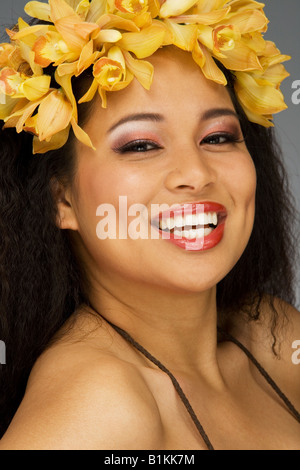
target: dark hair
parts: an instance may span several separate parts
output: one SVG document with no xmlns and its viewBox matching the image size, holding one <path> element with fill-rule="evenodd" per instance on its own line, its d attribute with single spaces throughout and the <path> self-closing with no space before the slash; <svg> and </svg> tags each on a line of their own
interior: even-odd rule
<svg viewBox="0 0 300 470">
<path fill-rule="evenodd" d="M 25 133 L 17 135 L 14 129 L 0 130 L 0 163 L 1 167 L 0 194 L 0 339 L 6 343 L 7 365 L 0 365 L 0 436 L 5 432 L 23 396 L 30 371 L 39 355 L 44 351 L 55 334 L 80 305 L 89 303 L 83 287 L 84 277 L 71 245 L 68 232 L 58 229 L 56 225 L 57 212 L 51 185 L 52 178 L 71 183 L 76 172 L 76 162 L 73 135 L 63 148 L 43 155 L 32 155 L 32 137 Z M 286 220 L 293 220 L 293 212 L 288 191 L 286 175 L 273 131 L 249 122 L 238 103 L 233 91 L 233 81 L 230 80 L 228 88 L 240 117 L 246 142 L 256 167 L 257 181 L 256 217 L 253 232 L 249 243 L 239 262 L 218 286 L 217 297 L 219 313 L 227 318 L 236 311 L 244 311 L 249 318 L 258 318 L 260 302 L 266 293 L 293 303 L 293 274 L 292 265 L 295 247 L 290 225 L 286 225 Z M 85 121 L 91 111 L 89 105 L 79 107 L 81 124 Z M 82 87 L 82 80 L 77 80 L 79 88 L 74 82 L 76 95 Z M 277 314 L 274 308 L 273 330 L 277 322 Z"/>
</svg>

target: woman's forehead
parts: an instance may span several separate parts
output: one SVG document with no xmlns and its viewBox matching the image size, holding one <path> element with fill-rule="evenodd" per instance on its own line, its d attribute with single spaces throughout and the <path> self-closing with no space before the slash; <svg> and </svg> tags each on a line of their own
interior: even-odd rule
<svg viewBox="0 0 300 470">
<path fill-rule="evenodd" d="M 93 109 L 101 121 L 108 125 L 124 115 L 149 112 L 170 115 L 190 112 L 204 112 L 213 107 L 226 107 L 234 109 L 230 96 L 225 86 L 217 84 L 206 78 L 200 68 L 194 61 L 190 53 L 183 51 L 171 46 L 160 50 L 147 60 L 153 64 L 154 68 L 153 81 L 150 90 L 146 90 L 136 79 L 127 87 L 123 90 L 108 93 L 107 108 L 102 108 L 100 97 Z"/>
</svg>

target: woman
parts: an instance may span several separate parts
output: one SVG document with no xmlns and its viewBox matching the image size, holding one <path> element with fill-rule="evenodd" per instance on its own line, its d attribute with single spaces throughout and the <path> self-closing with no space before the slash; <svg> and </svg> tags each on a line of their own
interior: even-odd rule
<svg viewBox="0 0 300 470">
<path fill-rule="evenodd" d="M 2 138 L 1 216 L 1 336 L 7 347 L 7 365 L 1 369 L 1 449 L 300 449 L 300 373 L 292 358 L 292 343 L 300 337 L 300 315 L 292 306 L 293 237 L 288 224 L 294 215 L 287 193 L 284 171 L 272 133 L 267 127 L 271 105 L 256 114 L 242 102 L 243 91 L 239 87 L 246 76 L 235 74 L 235 79 L 227 67 L 233 40 L 238 45 L 238 31 L 226 25 L 244 17 L 245 2 L 218 2 L 200 17 L 217 15 L 224 5 L 224 35 L 213 51 L 222 64 L 213 66 L 207 53 L 209 46 L 197 21 L 197 34 L 194 38 L 191 18 L 170 21 L 177 15 L 200 14 L 205 2 L 152 2 L 131 2 L 127 12 L 124 2 L 93 2 L 84 13 L 80 2 L 50 0 L 50 9 L 40 6 L 35 16 L 44 21 L 31 29 L 19 22 L 20 33 L 9 32 L 18 47 L 36 52 L 34 56 L 27 55 L 33 75 L 19 76 L 18 90 L 9 95 Z M 82 56 L 76 61 L 74 31 L 84 16 L 91 41 L 106 33 L 102 57 L 92 48 L 93 62 Z M 139 41 L 135 51 L 130 39 L 134 33 L 133 19 L 149 40 L 149 10 L 165 29 L 159 40 L 161 26 L 152 23 L 155 50 L 143 52 L 148 61 L 138 63 L 130 51 L 143 60 Z M 178 26 L 188 27 L 189 47 L 179 47 Z M 122 39 L 116 33 L 98 31 L 95 25 L 115 26 L 118 16 Z M 249 1 L 248 17 L 261 19 L 261 5 Z M 45 78 L 55 60 L 56 73 L 47 87 Z M 242 40 L 260 41 L 258 34 L 245 33 Z M 144 84 L 153 66 L 155 72 L 150 86 Z M 76 101 L 88 102 L 77 107 L 71 92 L 70 76 Z M 215 39 L 221 30 L 214 16 Z M 50 42 L 57 33 L 64 45 Z M 52 43 L 51 54 L 61 54 L 50 60 L 46 56 Z M 112 34 L 118 45 L 107 47 Z M 57 30 L 47 29 L 50 17 Z M 26 12 L 33 13 L 34 5 L 30 2 Z M 276 88 L 270 79 L 268 92 Z"/>
</svg>

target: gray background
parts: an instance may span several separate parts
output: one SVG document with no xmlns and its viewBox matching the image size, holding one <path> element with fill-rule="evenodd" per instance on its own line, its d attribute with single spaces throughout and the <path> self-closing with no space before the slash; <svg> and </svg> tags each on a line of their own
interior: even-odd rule
<svg viewBox="0 0 300 470">
<path fill-rule="evenodd" d="M 290 178 L 291 188 L 296 201 L 298 210 L 300 211 L 300 106 L 292 103 L 292 96 L 295 91 L 292 87 L 293 82 L 300 79 L 300 4 L 299 0 L 265 0 L 265 9 L 267 16 L 270 20 L 269 29 L 265 37 L 275 42 L 281 52 L 292 56 L 292 60 L 285 64 L 291 76 L 284 81 L 282 88 L 289 109 L 275 117 L 275 122 L 285 158 L 287 168 Z M 23 9 L 28 0 L 0 0 L 0 26 L 5 25 L 14 24 L 19 16 L 24 16 Z M 297 266 L 299 280 L 297 284 L 297 306 L 300 307 L 300 265 Z M 0 36 L 4 29 L 1 27 Z"/>
</svg>

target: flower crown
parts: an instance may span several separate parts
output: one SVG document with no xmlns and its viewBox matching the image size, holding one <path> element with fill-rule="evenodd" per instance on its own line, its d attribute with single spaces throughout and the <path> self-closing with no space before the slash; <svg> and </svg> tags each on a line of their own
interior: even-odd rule
<svg viewBox="0 0 300 470">
<path fill-rule="evenodd" d="M 6 30 L 11 42 L 0 44 L 0 119 L 5 122 L 4 127 L 15 127 L 18 133 L 25 131 L 33 134 L 33 153 L 42 153 L 62 147 L 68 139 L 70 128 L 81 142 L 93 148 L 90 138 L 78 124 L 78 107 L 72 88 L 72 78 L 79 76 L 89 68 L 93 66 L 93 82 L 78 104 L 91 101 L 98 92 L 102 100 L 102 106 L 106 107 L 106 93 L 123 89 L 128 86 L 135 77 L 147 91 L 152 83 L 154 70 L 152 64 L 144 60 L 163 46 L 173 45 L 190 52 L 206 78 L 223 85 L 227 84 L 226 77 L 218 66 L 218 61 L 235 76 L 235 92 L 249 120 L 266 127 L 272 126 L 272 115 L 287 108 L 279 88 L 282 81 L 289 75 L 282 64 L 290 56 L 282 55 L 273 43 L 263 38 L 268 22 L 263 10 L 264 4 L 250 0 L 49 0 L 49 3 L 30 1 L 25 7 L 25 12 L 30 16 L 39 20 L 39 24 L 31 26 L 20 17 L 15 30 Z M 49 74 L 49 65 L 55 68 L 54 77 Z"/>
</svg>

